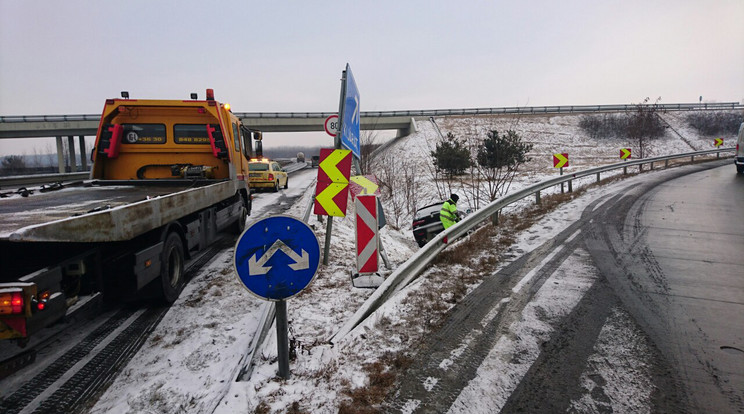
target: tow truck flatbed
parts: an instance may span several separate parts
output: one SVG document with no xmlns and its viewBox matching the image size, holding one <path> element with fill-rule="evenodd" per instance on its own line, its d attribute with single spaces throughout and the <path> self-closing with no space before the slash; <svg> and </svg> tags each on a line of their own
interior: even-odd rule
<svg viewBox="0 0 744 414">
<path fill-rule="evenodd" d="M 191 212 L 195 212 L 230 196 L 235 192 L 234 184 L 226 180 L 159 180 L 113 181 L 93 180 L 80 185 L 43 193 L 36 191 L 27 197 L 0 198 L 0 239 L 16 242 L 106 242 L 127 240 Z"/>
</svg>

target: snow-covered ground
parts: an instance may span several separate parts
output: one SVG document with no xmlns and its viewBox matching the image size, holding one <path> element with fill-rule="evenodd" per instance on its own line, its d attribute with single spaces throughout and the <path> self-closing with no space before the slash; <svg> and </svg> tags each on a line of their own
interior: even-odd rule
<svg viewBox="0 0 744 414">
<path fill-rule="evenodd" d="M 249 294 L 239 281 L 232 266 L 232 249 L 217 255 L 187 287 L 144 346 L 90 411 L 96 413 L 174 413 L 295 412 L 336 413 L 352 391 L 369 385 L 367 366 L 387 356 L 413 348 L 426 330 L 409 320 L 413 306 L 407 298 L 432 289 L 431 269 L 388 302 L 342 341 L 332 346 L 328 340 L 373 291 L 353 288 L 349 279 L 355 263 L 353 203 L 344 219 L 334 218 L 330 261 L 306 290 L 288 301 L 290 340 L 294 354 L 290 364 L 291 378 L 285 381 L 277 377 L 276 344 L 273 336 L 263 344 L 258 364 L 248 382 L 234 382 L 266 303 Z M 503 403 L 538 355 L 540 339 L 551 333 L 550 321 L 568 313 L 597 276 L 585 253 L 580 250 L 553 275 L 561 283 L 546 283 L 523 313 L 521 320 L 509 328 L 515 335 L 505 335 L 477 373 L 480 380 L 467 387 L 460 398 L 488 398 L 491 410 Z M 531 161 L 512 185 L 512 191 L 557 175 L 552 166 L 552 153 L 569 152 L 572 171 L 618 162 L 619 148 L 633 147 L 633 143 L 621 140 L 591 140 L 578 128 L 578 115 L 515 117 L 443 118 L 435 120 L 444 134 L 484 136 L 486 131 L 513 129 L 534 145 Z M 587 395 L 571 404 L 579 413 L 611 408 L 617 412 L 648 412 L 649 380 L 643 369 L 643 355 L 613 344 L 612 337 L 637 338 L 634 347 L 642 348 L 642 340 L 622 312 L 616 311 L 602 331 L 587 373 L 581 377 Z M 416 168 L 408 195 L 397 193 L 382 202 L 390 224 L 381 230 L 381 238 L 393 269 L 418 250 L 410 231 L 411 210 L 442 198 L 441 190 L 431 184 L 429 151 L 433 150 L 439 135 L 430 120 L 418 119 L 418 132 L 397 141 L 379 156 L 372 172 L 380 175 L 386 164 L 402 159 Z M 570 225 L 589 203 L 642 179 L 638 176 L 588 190 L 585 194 L 545 215 L 538 223 L 519 234 L 509 251 L 518 253 L 529 252 Z M 277 194 L 261 193 L 256 196 L 251 222 L 274 213 L 274 206 L 282 206 L 282 213 L 301 218 L 313 194 L 314 168 L 293 175 L 288 189 Z M 683 125 L 682 118 L 673 113 L 663 115 L 685 139 L 671 132 L 652 145 L 653 156 L 712 148 L 712 137 L 699 137 Z M 597 374 L 617 379 L 617 385 L 602 402 L 590 398 Z M 615 370 L 611 363 L 614 358 L 637 360 L 638 369 L 629 372 Z M 463 187 L 452 189 L 461 195 L 461 210 L 477 204 Z M 325 225 L 312 216 L 310 222 L 321 241 L 325 238 Z M 456 401 L 450 412 L 463 412 Z M 394 198 L 408 197 L 408 205 Z M 537 308 L 549 321 L 535 315 Z M 519 354 L 518 360 L 503 356 Z M 395 189 L 404 192 L 405 182 Z M 506 264 L 495 264 L 493 271 Z"/>
</svg>

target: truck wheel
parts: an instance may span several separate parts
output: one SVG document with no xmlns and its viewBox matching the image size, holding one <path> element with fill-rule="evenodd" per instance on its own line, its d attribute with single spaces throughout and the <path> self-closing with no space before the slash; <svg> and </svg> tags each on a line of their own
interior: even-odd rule
<svg viewBox="0 0 744 414">
<path fill-rule="evenodd" d="M 237 221 L 235 223 L 233 226 L 233 232 L 238 235 L 242 234 L 245 229 L 245 226 L 248 214 L 248 210 L 245 206 L 241 206 Z"/>
<path fill-rule="evenodd" d="M 184 254 L 183 245 L 179 236 L 174 231 L 167 236 L 164 246 L 162 254 L 161 275 L 160 275 L 163 298 L 169 304 L 173 303 L 178 297 L 185 284 L 184 275 Z"/>
<path fill-rule="evenodd" d="M 283 188 L 286 189 L 288 189 L 288 176 L 285 182 L 285 184 Z"/>
<path fill-rule="evenodd" d="M 274 189 L 273 187 L 273 192 L 278 192 L 279 190 L 279 183 L 278 178 L 275 182 Z"/>
</svg>

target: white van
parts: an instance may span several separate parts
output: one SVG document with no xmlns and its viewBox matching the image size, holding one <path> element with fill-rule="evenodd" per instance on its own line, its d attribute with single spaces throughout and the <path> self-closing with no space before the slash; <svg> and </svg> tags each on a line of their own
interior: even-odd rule
<svg viewBox="0 0 744 414">
<path fill-rule="evenodd" d="M 744 121 L 740 127 L 738 135 L 737 143 L 736 148 L 735 163 L 737 170 L 738 174 L 744 174 Z"/>
</svg>

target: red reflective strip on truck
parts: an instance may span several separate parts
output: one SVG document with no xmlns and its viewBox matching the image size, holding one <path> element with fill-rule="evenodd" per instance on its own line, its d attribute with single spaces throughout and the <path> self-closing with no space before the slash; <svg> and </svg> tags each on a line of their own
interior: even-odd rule
<svg viewBox="0 0 744 414">
<path fill-rule="evenodd" d="M 216 146 L 215 137 L 214 139 L 213 132 L 217 130 L 216 129 L 211 127 L 208 123 L 206 126 L 209 139 L 212 150 L 213 156 L 215 157 L 219 157 L 219 150 Z"/>
<path fill-rule="evenodd" d="M 108 156 L 110 158 L 114 158 L 118 157 L 121 140 L 123 133 L 123 125 L 117 124 L 107 129 L 113 133 L 109 142 L 109 147 L 103 150 Z"/>
</svg>

